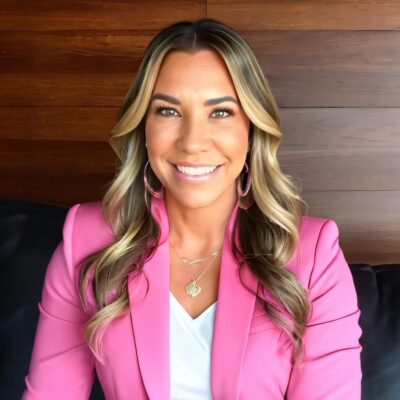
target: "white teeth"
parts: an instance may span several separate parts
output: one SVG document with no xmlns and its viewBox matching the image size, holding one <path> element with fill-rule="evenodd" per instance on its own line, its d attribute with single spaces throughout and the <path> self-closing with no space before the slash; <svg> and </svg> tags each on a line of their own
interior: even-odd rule
<svg viewBox="0 0 400 400">
<path fill-rule="evenodd" d="M 181 166 L 177 166 L 177 169 L 181 172 L 185 173 L 189 175 L 200 175 L 208 173 L 210 173 L 213 171 L 217 168 L 217 166 L 209 167 L 200 167 L 196 168 L 190 167 Z"/>
</svg>

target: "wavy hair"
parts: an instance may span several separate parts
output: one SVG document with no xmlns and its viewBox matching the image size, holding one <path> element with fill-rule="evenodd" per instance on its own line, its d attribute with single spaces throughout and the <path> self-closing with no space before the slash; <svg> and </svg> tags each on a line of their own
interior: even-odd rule
<svg viewBox="0 0 400 400">
<path fill-rule="evenodd" d="M 299 242 L 299 233 L 302 216 L 306 214 L 308 205 L 300 196 L 298 190 L 291 177 L 281 171 L 277 158 L 277 151 L 283 135 L 281 131 L 277 105 L 268 83 L 256 58 L 247 42 L 233 29 L 214 19 L 204 18 L 195 21 L 181 21 L 169 26 L 161 31 L 152 39 L 147 48 L 137 74 L 127 93 L 117 116 L 117 122 L 111 132 L 109 142 L 119 159 L 117 171 L 102 200 L 102 215 L 112 229 L 117 240 L 107 247 L 91 255 L 80 263 L 79 292 L 83 306 L 88 307 L 88 283 L 92 281 L 92 290 L 96 303 L 96 310 L 85 325 L 85 339 L 96 358 L 102 363 L 101 340 L 105 328 L 115 318 L 129 312 L 128 275 L 132 273 L 141 273 L 144 264 L 154 252 L 160 237 L 160 230 L 150 211 L 150 195 L 145 189 L 143 178 L 144 168 L 148 159 L 145 144 L 145 119 L 150 99 L 163 58 L 169 51 L 176 50 L 191 53 L 206 49 L 218 52 L 226 63 L 242 106 L 250 121 L 250 145 L 246 160 L 252 174 L 252 186 L 244 201 L 249 208 L 239 208 L 232 239 L 232 251 L 242 269 L 245 262 L 264 288 L 272 294 L 281 307 L 274 306 L 260 293 L 255 293 L 247 287 L 257 298 L 272 321 L 285 331 L 291 347 L 291 363 L 297 365 L 304 355 L 302 339 L 311 307 L 306 290 L 294 274 L 283 266 L 294 254 Z M 160 183 L 156 176 L 149 176 L 151 187 L 159 187 Z M 235 245 L 234 234 L 238 228 L 242 251 Z M 111 302 L 108 296 L 112 291 L 115 297 Z"/>
</svg>

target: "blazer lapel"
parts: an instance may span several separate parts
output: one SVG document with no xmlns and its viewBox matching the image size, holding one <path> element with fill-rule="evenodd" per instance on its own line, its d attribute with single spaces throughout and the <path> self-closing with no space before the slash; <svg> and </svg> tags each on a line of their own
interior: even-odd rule
<svg viewBox="0 0 400 400">
<path fill-rule="evenodd" d="M 152 198 L 151 211 L 160 226 L 161 234 L 157 248 L 153 256 L 144 266 L 144 274 L 130 275 L 128 282 L 132 326 L 136 344 L 136 351 L 144 385 L 150 399 L 170 399 L 170 354 L 169 295 L 170 288 L 169 247 L 169 222 L 164 200 Z M 220 277 L 211 353 L 211 386 L 214 400 L 239 399 L 240 371 L 255 304 L 255 297 L 243 285 L 240 280 L 253 291 L 257 291 L 258 281 L 245 265 L 239 278 L 239 265 L 232 254 L 230 241 L 239 203 L 237 203 L 226 226 L 222 253 Z M 235 237 L 239 247 L 238 231 Z"/>
<path fill-rule="evenodd" d="M 214 325 L 213 340 L 211 354 L 211 384 L 214 400 L 221 400 L 227 399 L 234 400 L 239 399 L 240 371 L 246 346 L 255 304 L 255 296 L 248 292 L 244 285 L 257 292 L 258 281 L 247 266 L 243 267 L 239 278 L 239 264 L 235 259 L 231 250 L 230 234 L 233 227 L 234 220 L 230 220 L 228 231 L 225 235 L 218 292 L 218 300 Z M 238 234 L 236 238 L 238 243 Z"/>
<path fill-rule="evenodd" d="M 239 399 L 240 379 L 241 368 L 255 305 L 256 297 L 247 290 L 243 284 L 257 293 L 258 281 L 247 266 L 243 266 L 239 277 L 239 264 L 234 257 L 231 250 L 231 234 L 238 205 L 234 211 L 228 223 L 228 228 L 225 234 L 218 293 L 218 300 L 215 319 L 211 357 L 211 381 L 213 397 L 216 400 L 228 399 L 233 400 Z M 237 244 L 240 248 L 238 231 L 235 236 Z"/>
<path fill-rule="evenodd" d="M 129 279 L 128 284 L 132 325 L 134 334 L 139 365 L 144 385 L 149 399 L 170 399 L 169 351 L 170 347 L 169 316 L 169 292 L 170 288 L 169 249 L 168 237 L 169 233 L 169 227 L 168 218 L 163 200 L 152 198 L 151 211 L 160 226 L 161 236 L 153 257 L 144 264 L 144 274 L 139 274 Z"/>
</svg>

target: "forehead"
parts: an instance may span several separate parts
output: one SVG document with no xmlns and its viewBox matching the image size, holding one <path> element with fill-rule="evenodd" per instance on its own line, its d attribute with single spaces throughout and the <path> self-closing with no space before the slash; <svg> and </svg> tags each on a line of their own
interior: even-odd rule
<svg viewBox="0 0 400 400">
<path fill-rule="evenodd" d="M 235 91 L 232 79 L 224 60 L 220 54 L 215 51 L 202 49 L 194 53 L 189 53 L 178 50 L 171 51 L 164 57 L 156 80 L 155 89 L 173 90 L 178 88 L 183 91 L 186 88 L 198 91 L 214 88 L 219 90 L 223 90 L 229 94 L 235 94 Z"/>
</svg>

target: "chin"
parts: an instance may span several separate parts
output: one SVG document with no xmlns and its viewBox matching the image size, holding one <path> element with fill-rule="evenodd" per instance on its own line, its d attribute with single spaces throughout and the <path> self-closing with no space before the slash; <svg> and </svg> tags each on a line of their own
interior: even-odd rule
<svg viewBox="0 0 400 400">
<path fill-rule="evenodd" d="M 218 197 L 216 194 L 212 195 L 211 194 L 193 193 L 190 194 L 186 193 L 171 193 L 171 197 L 174 198 L 175 202 L 180 204 L 184 207 L 188 208 L 192 208 L 194 209 L 207 207 L 213 205 L 217 201 Z"/>
</svg>

